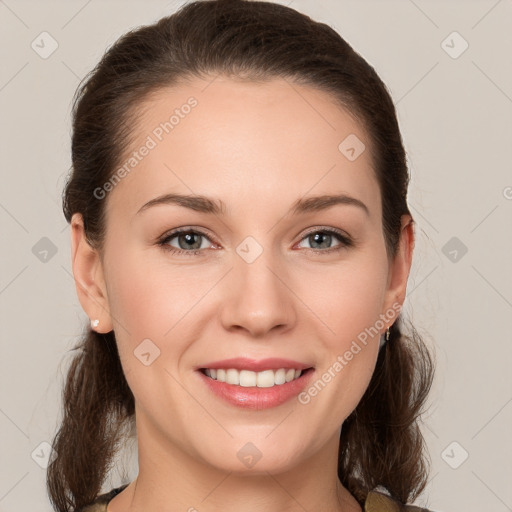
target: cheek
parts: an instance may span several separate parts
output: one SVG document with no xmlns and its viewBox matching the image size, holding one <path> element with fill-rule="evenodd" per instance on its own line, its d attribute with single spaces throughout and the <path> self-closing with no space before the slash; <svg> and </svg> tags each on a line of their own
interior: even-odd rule
<svg viewBox="0 0 512 512">
<path fill-rule="evenodd" d="M 108 270 L 108 288 L 110 309 L 114 320 L 116 334 L 130 333 L 131 343 L 137 343 L 146 338 L 163 340 L 184 327 L 179 324 L 188 314 L 191 322 L 194 315 L 190 310 L 208 291 L 212 283 L 218 280 L 219 269 L 215 265 L 202 267 L 191 272 L 187 266 L 170 265 L 159 255 L 151 254 L 134 248 L 122 252 L 110 251 Z M 382 310 L 387 274 L 387 260 L 377 251 L 366 250 L 335 265 L 312 264 L 290 270 L 289 278 L 293 288 L 316 319 L 320 319 L 328 330 L 337 340 L 355 336 L 362 330 L 374 324 Z M 126 242 L 112 246 L 126 246 Z M 297 300 L 292 296 L 288 299 L 293 302 Z M 194 329 L 194 325 L 189 325 L 189 329 Z"/>
<path fill-rule="evenodd" d="M 134 358 L 133 353 L 138 351 L 141 343 L 149 339 L 156 347 L 155 351 L 161 356 L 154 361 L 159 365 L 165 363 L 171 369 L 175 368 L 181 354 L 186 350 L 189 340 L 197 338 L 204 324 L 197 319 L 203 305 L 201 301 L 207 294 L 212 282 L 216 282 L 219 278 L 213 269 L 194 270 L 178 264 L 171 264 L 153 250 L 144 252 L 139 248 L 119 254 L 111 252 L 108 279 L 109 302 L 120 355 L 128 366 Z"/>
<path fill-rule="evenodd" d="M 172 381 L 168 373 L 174 374 L 181 355 L 186 348 L 187 338 L 177 335 L 186 324 L 179 322 L 190 308 L 189 299 L 183 299 L 184 279 L 179 277 L 177 272 L 156 262 L 141 251 L 131 253 L 127 251 L 122 254 L 111 253 L 108 291 L 109 301 L 120 358 L 128 384 L 134 395 L 139 406 L 172 407 L 168 386 Z"/>
<path fill-rule="evenodd" d="M 137 334 L 147 338 L 153 336 L 160 338 L 171 328 L 181 310 L 183 316 L 188 298 L 184 293 L 187 289 L 186 274 L 177 266 L 169 265 L 157 249 L 152 247 L 143 249 L 136 243 L 125 240 L 120 240 L 109 247 L 107 264 L 108 268 L 108 283 L 109 303 L 114 320 L 118 322 L 121 331 L 129 331 L 132 338 L 137 338 Z M 124 251 L 118 251 L 115 247 L 123 247 Z"/>
<path fill-rule="evenodd" d="M 109 254 L 110 260 L 108 279 L 109 304 L 120 355 L 127 377 L 134 365 L 140 366 L 141 360 L 136 357 L 148 351 L 153 364 L 162 362 L 168 347 L 163 345 L 164 336 L 174 325 L 176 304 L 179 304 L 179 287 L 169 285 L 169 281 L 165 276 L 165 269 L 159 269 L 143 251 L 127 250 L 120 254 L 113 251 Z"/>
<path fill-rule="evenodd" d="M 317 333 L 322 332 L 320 340 L 325 351 L 317 377 L 320 381 L 309 390 L 314 396 L 317 392 L 315 388 L 322 389 L 326 388 L 326 392 L 322 391 L 318 406 L 333 413 L 332 418 L 341 423 L 357 405 L 367 388 L 373 373 L 377 357 L 381 323 L 380 316 L 383 312 L 384 298 L 387 280 L 387 260 L 383 255 L 379 260 L 378 251 L 370 252 L 367 257 L 363 254 L 356 260 L 348 260 L 338 268 L 329 272 L 321 271 L 304 281 L 301 297 L 307 297 L 305 301 L 314 313 L 317 323 Z M 304 395 L 304 402 L 315 399 Z"/>
<path fill-rule="evenodd" d="M 109 301 L 114 322 L 120 324 L 116 330 L 127 330 L 133 335 L 134 331 L 139 331 L 136 326 L 145 326 L 148 320 L 154 320 L 158 317 L 159 297 L 161 291 L 149 263 L 133 257 L 127 252 L 121 257 L 115 258 L 115 263 L 110 266 L 109 279 Z"/>
<path fill-rule="evenodd" d="M 381 259 L 361 256 L 358 260 L 347 261 L 338 267 L 334 267 L 327 272 L 321 269 L 313 275 L 309 274 L 307 278 L 302 281 L 302 291 L 299 295 L 307 298 L 307 303 L 318 318 L 324 322 L 332 336 L 333 343 L 338 344 L 340 349 L 344 346 L 344 342 L 356 338 L 358 334 L 376 323 L 383 309 L 387 279 L 387 263 L 385 259 Z"/>
</svg>

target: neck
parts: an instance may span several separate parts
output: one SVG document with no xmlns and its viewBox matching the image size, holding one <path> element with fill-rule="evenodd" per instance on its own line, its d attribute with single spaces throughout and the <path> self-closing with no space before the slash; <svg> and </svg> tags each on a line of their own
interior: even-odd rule
<svg viewBox="0 0 512 512">
<path fill-rule="evenodd" d="M 224 512 L 254 512 L 263 510 L 270 512 L 321 510 L 336 512 L 361 512 L 361 507 L 352 495 L 342 485 L 337 476 L 337 457 L 339 442 L 339 432 L 323 447 L 308 458 L 303 459 L 299 464 L 279 472 L 263 469 L 257 470 L 257 463 L 250 472 L 222 471 L 161 437 L 161 433 L 147 427 L 139 416 L 137 420 L 139 473 L 136 479 L 122 492 L 109 503 L 108 512 L 142 512 L 146 510 L 168 510 L 171 503 L 174 510 L 213 512 L 220 510 Z"/>
</svg>

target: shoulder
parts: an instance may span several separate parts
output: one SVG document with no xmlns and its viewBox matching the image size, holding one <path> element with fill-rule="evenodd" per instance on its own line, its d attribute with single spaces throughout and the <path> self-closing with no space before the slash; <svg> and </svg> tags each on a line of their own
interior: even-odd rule
<svg viewBox="0 0 512 512">
<path fill-rule="evenodd" d="M 127 487 L 128 483 L 119 487 L 115 488 L 108 492 L 100 495 L 90 504 L 76 511 L 77 512 L 107 512 L 107 504 L 118 494 Z"/>
<path fill-rule="evenodd" d="M 365 503 L 364 512 L 435 512 L 428 509 L 412 505 L 404 505 L 387 494 L 376 489 L 374 489 L 368 493 Z"/>
</svg>

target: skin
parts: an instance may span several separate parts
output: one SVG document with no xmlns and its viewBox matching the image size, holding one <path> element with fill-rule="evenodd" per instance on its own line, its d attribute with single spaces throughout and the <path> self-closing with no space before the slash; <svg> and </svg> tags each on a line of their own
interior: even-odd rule
<svg viewBox="0 0 512 512">
<path fill-rule="evenodd" d="M 135 397 L 139 466 L 139 477 L 109 503 L 108 512 L 139 512 L 145 510 L 256 511 L 278 512 L 306 510 L 361 511 L 359 504 L 337 479 L 337 457 L 341 424 L 357 405 L 369 384 L 378 354 L 379 337 L 394 320 L 388 321 L 368 343 L 307 405 L 294 400 L 267 410 L 247 410 L 230 405 L 213 395 L 193 370 L 198 365 L 228 357 L 286 357 L 314 365 L 317 380 L 347 350 L 360 333 L 374 324 L 395 303 L 403 304 L 414 244 L 413 226 L 410 216 L 403 216 L 399 250 L 394 260 L 388 260 L 382 227 L 380 191 L 372 167 L 370 141 L 360 125 L 325 92 L 275 79 L 261 84 L 220 77 L 194 80 L 171 89 L 163 89 L 146 101 L 134 127 L 135 141 L 130 150 L 136 150 L 168 114 L 194 96 L 199 104 L 106 196 L 106 242 L 101 251 L 93 250 L 85 240 L 81 215 L 72 218 L 72 263 L 78 296 L 85 312 L 91 319 L 99 319 L 98 332 L 114 330 L 125 375 Z M 168 192 L 203 195 L 220 199 L 227 205 L 225 215 L 206 214 L 175 205 L 158 205 L 136 213 L 147 201 Z M 298 215 L 286 213 L 300 197 L 343 192 L 365 203 L 370 214 L 353 205 L 339 204 L 326 210 Z M 184 226 L 207 233 L 196 239 L 201 254 L 173 255 L 158 245 L 157 240 L 172 229 Z M 307 229 L 338 228 L 355 240 L 355 244 L 326 254 L 327 249 L 343 244 L 335 237 L 318 246 Z M 350 134 L 355 134 L 368 148 L 354 161 L 349 161 L 337 147 Z M 147 337 L 160 349 L 160 355 L 147 367 L 132 353 Z M 238 255 L 236 248 L 249 235 L 264 249 L 261 255 L 250 264 Z M 251 469 L 240 462 L 236 452 L 250 440 L 263 454 Z M 167 244 L 193 252 L 186 240 L 175 237 Z"/>
</svg>

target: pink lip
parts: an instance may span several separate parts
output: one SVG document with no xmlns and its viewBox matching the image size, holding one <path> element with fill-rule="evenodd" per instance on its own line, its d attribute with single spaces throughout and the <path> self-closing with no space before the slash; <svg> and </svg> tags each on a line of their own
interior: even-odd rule
<svg viewBox="0 0 512 512">
<path fill-rule="evenodd" d="M 315 372 L 313 368 L 307 370 L 298 378 L 286 383 L 268 388 L 250 387 L 244 387 L 220 382 L 207 376 L 198 368 L 196 372 L 211 391 L 224 400 L 233 405 L 247 409 L 260 410 L 278 406 L 286 402 L 301 392 L 308 384 L 311 380 Z M 226 368 L 223 361 L 219 368 Z M 281 365 L 283 360 L 279 360 Z M 294 366 L 298 363 L 293 362 Z M 278 366 L 282 368 L 287 366 Z M 265 368 L 270 369 L 266 365 Z M 306 365 L 299 365 L 299 367 Z"/>
<path fill-rule="evenodd" d="M 289 369 L 293 368 L 294 369 L 304 370 L 312 367 L 312 365 L 302 363 L 292 360 L 280 358 L 271 358 L 256 360 L 240 357 L 212 362 L 196 367 L 196 369 L 206 368 L 215 369 L 227 369 L 248 370 L 258 372 L 270 369 L 276 370 L 282 368 Z"/>
</svg>

